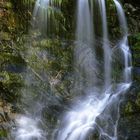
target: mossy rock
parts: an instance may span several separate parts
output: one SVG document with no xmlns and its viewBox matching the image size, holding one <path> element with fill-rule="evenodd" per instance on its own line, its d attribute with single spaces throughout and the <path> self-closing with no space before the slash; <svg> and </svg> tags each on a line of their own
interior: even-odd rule
<svg viewBox="0 0 140 140">
<path fill-rule="evenodd" d="M 20 96 L 20 90 L 23 85 L 23 80 L 22 75 L 11 73 L 5 72 L 1 72 L 0 75 L 0 94 L 1 98 L 7 101 L 13 103 L 11 102 L 15 102 L 17 101 L 19 96 Z"/>
<path fill-rule="evenodd" d="M 118 128 L 118 139 L 121 140 L 125 140 L 123 139 L 130 140 L 139 140 L 140 138 L 140 107 L 140 87 L 138 82 L 134 82 L 136 83 L 133 83 L 131 88 L 127 94 L 125 96 L 124 100 L 121 105 L 120 112 L 120 116 Z"/>
<path fill-rule="evenodd" d="M 140 111 L 140 94 L 139 90 L 140 92 L 140 86 L 139 88 L 138 83 L 136 83 L 132 85 L 132 89 L 130 89 L 129 93 L 126 94 L 125 99 L 121 106 L 121 116 L 124 117 L 129 117 L 134 115 L 135 114 L 139 113 Z"/>
<path fill-rule="evenodd" d="M 119 120 L 118 133 L 118 139 L 121 140 L 139 140 L 140 138 L 140 134 L 139 136 L 140 132 L 140 116 L 139 114 L 135 114 L 135 115 L 127 117 L 128 118 L 122 118 Z"/>
<path fill-rule="evenodd" d="M 11 40 L 11 35 L 7 32 L 0 32 L 0 40 L 4 40 L 8 41 Z"/>
<path fill-rule="evenodd" d="M 20 55 L 15 56 L 14 54 L 10 53 L 6 52 L 8 53 L 0 53 L 0 57 L 1 61 L 0 60 L 1 67 L 1 71 L 7 71 L 17 73 L 24 72 L 26 68 L 26 64 L 24 60 Z"/>
<path fill-rule="evenodd" d="M 13 6 L 11 2 L 6 2 L 4 6 L 6 9 L 11 9 Z"/>
<path fill-rule="evenodd" d="M 5 130 L 0 130 L 0 138 L 4 138 L 8 136 L 8 132 Z"/>
</svg>

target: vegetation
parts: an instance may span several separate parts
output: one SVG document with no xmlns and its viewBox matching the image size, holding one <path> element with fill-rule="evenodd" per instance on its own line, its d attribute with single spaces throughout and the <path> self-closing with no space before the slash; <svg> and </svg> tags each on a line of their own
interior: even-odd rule
<svg viewBox="0 0 140 140">
<path fill-rule="evenodd" d="M 9 129 L 6 124 L 11 123 L 11 120 L 13 120 L 13 116 L 17 113 L 21 112 L 19 103 L 21 95 L 21 89 L 27 89 L 29 85 L 25 82 L 26 72 L 30 72 L 32 74 L 33 80 L 39 79 L 39 83 L 32 82 L 33 96 L 37 98 L 35 93 L 38 92 L 37 88 L 41 89 L 43 86 L 44 90 L 49 90 L 47 97 L 53 96 L 61 100 L 58 104 L 66 104 L 70 101 L 73 96 L 69 94 L 73 83 L 72 70 L 73 61 L 72 63 L 74 43 L 73 41 L 75 24 L 73 19 L 75 14 L 75 7 L 76 5 L 75 0 L 53 0 L 55 7 L 49 7 L 49 19 L 54 21 L 55 25 L 50 25 L 52 30 L 46 31 L 49 32 L 49 36 L 46 38 L 46 33 L 41 35 L 40 31 L 33 28 L 32 22 L 32 13 L 35 2 L 34 0 L 2 0 L 0 3 L 0 139 L 4 137 L 8 139 L 7 133 Z M 140 5 L 136 6 L 130 3 L 124 3 L 124 7 L 128 18 L 129 28 L 129 34 L 130 32 L 129 40 L 131 47 L 133 58 L 133 64 L 134 68 L 133 72 L 134 78 L 134 83 L 132 89 L 125 102 L 122 106 L 121 113 L 122 118 L 126 117 L 125 121 L 130 123 L 131 119 L 129 118 L 136 116 L 140 117 L 140 72 L 140 24 L 139 26 L 140 19 L 139 15 L 140 11 Z M 111 0 L 108 0 L 108 17 L 109 21 L 108 26 L 113 29 L 110 38 L 115 42 L 115 37 L 119 37 L 120 31 L 117 27 L 118 21 L 116 20 L 115 11 L 116 10 Z M 50 113 L 44 113 L 44 114 L 48 120 L 55 122 L 55 118 L 50 118 Z M 59 109 L 54 107 L 53 110 L 55 112 L 59 111 Z M 48 78 L 45 82 L 45 75 Z M 116 74 L 116 78 L 118 72 L 114 71 Z M 9 108 L 8 112 L 5 108 Z M 31 53 L 28 54 L 28 49 Z M 30 45 L 32 50 L 29 49 Z M 38 54 L 39 51 L 42 54 Z M 135 129 L 138 129 L 137 125 Z"/>
</svg>

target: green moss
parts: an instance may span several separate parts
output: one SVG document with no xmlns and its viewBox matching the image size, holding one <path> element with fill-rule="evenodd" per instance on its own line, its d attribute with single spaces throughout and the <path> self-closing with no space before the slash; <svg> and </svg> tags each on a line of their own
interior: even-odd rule
<svg viewBox="0 0 140 140">
<path fill-rule="evenodd" d="M 0 73 L 0 77 L 3 77 L 3 80 L 0 80 L 5 84 L 16 83 L 20 83 L 21 81 L 21 77 L 22 79 L 21 75 L 17 74 L 4 71 L 5 72 L 2 72 Z"/>
<path fill-rule="evenodd" d="M 6 130 L 0 130 L 0 137 L 7 137 L 8 135 Z"/>
<path fill-rule="evenodd" d="M 6 8 L 8 8 L 8 9 L 13 7 L 11 2 L 6 2 Z"/>
<path fill-rule="evenodd" d="M 21 75 L 19 74 L 12 73 L 4 71 L 5 72 L 1 72 L 0 75 L 0 92 L 1 98 L 11 103 L 15 102 L 17 101 L 19 96 L 20 96 L 20 90 L 23 85 L 23 79 Z"/>
<path fill-rule="evenodd" d="M 134 39 L 135 38 L 138 40 L 140 40 L 140 33 L 138 33 L 134 35 Z"/>
<path fill-rule="evenodd" d="M 0 32 L 0 39 L 3 40 L 7 40 L 5 41 L 11 40 L 11 35 L 10 37 L 9 33 L 5 32 Z"/>
<path fill-rule="evenodd" d="M 140 93 L 139 93 L 136 100 L 136 104 L 140 111 Z"/>
<path fill-rule="evenodd" d="M 133 66 L 136 67 L 140 67 L 140 61 L 139 63 L 140 57 L 140 33 L 136 33 L 136 34 L 129 36 L 129 40 L 130 44 L 132 47 L 132 54 L 133 60 L 132 58 L 133 62 Z M 135 80 L 140 81 L 140 79 L 138 75 L 137 74 L 136 76 L 134 72 L 134 78 Z"/>
<path fill-rule="evenodd" d="M 133 107 L 132 103 L 128 102 L 125 107 L 125 114 L 131 114 L 133 111 Z"/>
</svg>

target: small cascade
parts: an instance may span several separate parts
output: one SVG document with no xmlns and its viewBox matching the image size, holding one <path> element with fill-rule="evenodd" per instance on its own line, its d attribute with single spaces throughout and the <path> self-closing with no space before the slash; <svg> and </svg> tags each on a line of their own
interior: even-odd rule
<svg viewBox="0 0 140 140">
<path fill-rule="evenodd" d="M 73 105 L 72 110 L 72 111 L 66 113 L 66 115 L 63 119 L 64 126 L 58 134 L 58 136 L 57 140 L 84 140 L 87 136 L 90 131 L 94 130 L 94 126 L 96 122 L 95 121 L 96 119 L 101 113 L 104 109 L 108 100 L 110 95 L 108 94 L 100 99 L 99 99 L 95 96 L 101 93 L 92 93 L 92 95 L 87 96 L 86 99 L 81 100 L 77 103 Z"/>
<path fill-rule="evenodd" d="M 47 13 L 49 5 L 50 1 L 51 0 L 37 0 L 35 6 L 33 14 L 33 24 L 36 28 L 41 30 L 41 32 L 44 32 L 44 30 L 47 31 L 47 26 L 48 22 L 47 18 L 48 20 L 48 11 Z"/>
<path fill-rule="evenodd" d="M 122 32 L 123 36 L 120 42 L 120 49 L 122 50 L 124 57 L 124 82 L 127 83 L 131 83 L 132 81 L 131 74 L 132 66 L 132 62 L 131 58 L 132 58 L 130 50 L 128 44 L 128 40 L 127 35 L 128 37 L 128 32 L 127 25 L 124 12 L 122 7 L 120 3 L 116 0 L 114 0 L 114 4 L 115 3 L 118 15 L 121 29 L 122 29 Z"/>
</svg>

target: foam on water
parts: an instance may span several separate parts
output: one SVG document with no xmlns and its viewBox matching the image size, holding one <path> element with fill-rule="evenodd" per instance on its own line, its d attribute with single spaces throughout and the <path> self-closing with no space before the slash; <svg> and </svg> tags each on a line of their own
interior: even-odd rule
<svg viewBox="0 0 140 140">
<path fill-rule="evenodd" d="M 46 138 L 45 138 L 43 130 L 40 128 L 39 127 L 39 120 L 27 117 L 28 116 L 19 116 L 16 121 L 17 127 L 15 132 L 14 130 L 15 140 L 34 140 L 32 139 L 39 140 L 46 140 Z"/>
</svg>

